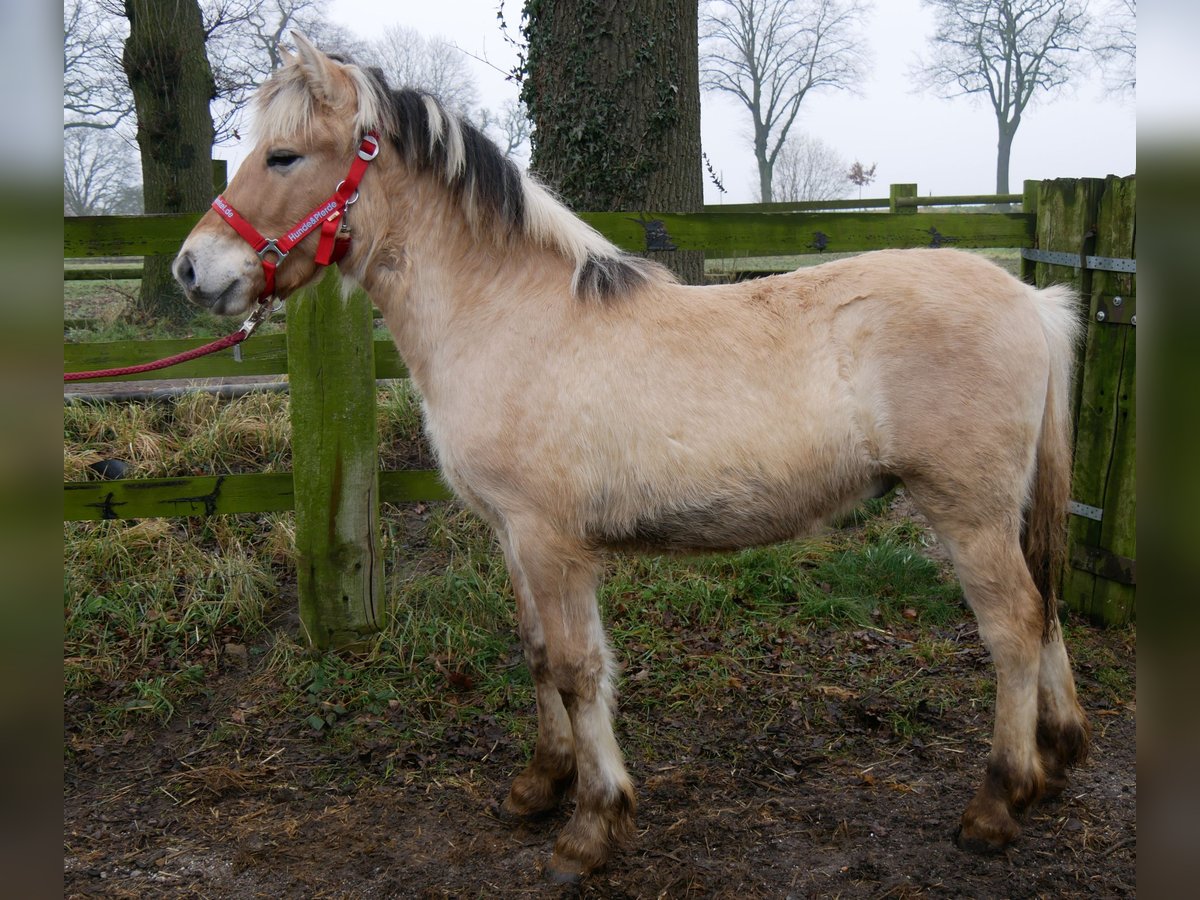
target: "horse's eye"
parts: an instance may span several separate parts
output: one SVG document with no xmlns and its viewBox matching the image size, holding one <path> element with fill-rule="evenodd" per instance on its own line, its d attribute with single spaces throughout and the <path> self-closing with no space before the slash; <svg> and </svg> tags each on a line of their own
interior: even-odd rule
<svg viewBox="0 0 1200 900">
<path fill-rule="evenodd" d="M 276 151 L 269 154 L 267 160 L 267 165 L 272 168 L 286 168 L 290 166 L 301 158 L 298 154 L 287 151 Z"/>
</svg>

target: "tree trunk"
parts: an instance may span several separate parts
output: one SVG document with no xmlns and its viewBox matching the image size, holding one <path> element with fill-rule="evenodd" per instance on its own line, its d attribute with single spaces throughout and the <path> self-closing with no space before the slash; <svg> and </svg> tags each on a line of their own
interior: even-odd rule
<svg viewBox="0 0 1200 900">
<path fill-rule="evenodd" d="M 774 201 L 773 190 L 773 168 L 765 158 L 760 156 L 757 160 L 760 182 L 760 202 L 765 203 L 770 203 Z"/>
<path fill-rule="evenodd" d="M 125 0 L 125 13 L 130 22 L 130 34 L 125 44 L 122 61 L 133 95 L 137 116 L 137 134 L 142 166 L 144 205 L 146 213 L 202 212 L 209 207 L 213 181 L 211 157 L 214 132 L 208 104 L 215 94 L 215 86 L 205 49 L 205 37 L 198 0 Z M 170 256 L 146 257 L 139 306 L 145 314 L 179 321 L 187 318 L 194 312 L 170 273 Z"/>
<path fill-rule="evenodd" d="M 770 137 L 769 129 L 761 122 L 759 109 L 752 109 L 753 127 L 753 148 L 760 181 L 759 202 L 764 203 L 770 203 L 774 201 L 773 182 L 773 164 L 768 154 L 768 145 Z"/>
<path fill-rule="evenodd" d="M 1016 124 L 1009 125 L 1003 122 L 998 122 L 998 146 L 996 176 L 996 194 L 1009 194 L 1009 174 L 1011 151 L 1012 145 L 1016 130 Z"/>
<path fill-rule="evenodd" d="M 578 211 L 693 212 L 703 209 L 698 60 L 698 0 L 527 0 L 525 33 L 529 43 L 527 73 L 522 93 L 534 124 L 531 168 Z M 703 282 L 703 253 L 668 250 L 647 254 L 671 268 L 685 283 Z"/>
</svg>

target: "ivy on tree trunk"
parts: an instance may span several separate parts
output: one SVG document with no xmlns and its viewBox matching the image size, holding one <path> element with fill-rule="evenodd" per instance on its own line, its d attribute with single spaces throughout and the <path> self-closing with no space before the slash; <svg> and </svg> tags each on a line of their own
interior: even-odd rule
<svg viewBox="0 0 1200 900">
<path fill-rule="evenodd" d="M 125 13 L 131 25 L 121 60 L 134 98 L 137 117 L 137 136 L 142 166 L 144 206 L 146 213 L 200 212 L 206 210 L 211 200 L 213 179 L 211 159 L 214 131 L 208 102 L 215 96 L 215 84 L 206 54 L 204 30 L 198 0 L 125 0 Z M 149 315 L 177 320 L 186 319 L 193 310 L 170 273 L 171 256 L 146 257 L 140 297 L 140 309 Z"/>
<path fill-rule="evenodd" d="M 524 31 L 528 46 L 522 95 L 533 121 L 531 168 L 578 211 L 695 212 L 703 208 L 696 0 L 526 0 Z M 673 269 L 683 282 L 700 283 L 703 279 L 703 255 L 695 251 L 659 251 L 647 255 Z"/>
</svg>

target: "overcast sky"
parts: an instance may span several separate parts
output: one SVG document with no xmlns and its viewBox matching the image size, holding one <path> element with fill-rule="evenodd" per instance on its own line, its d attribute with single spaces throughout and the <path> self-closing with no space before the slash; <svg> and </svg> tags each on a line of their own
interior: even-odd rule
<svg viewBox="0 0 1200 900">
<path fill-rule="evenodd" d="M 945 100 L 910 92 L 906 73 L 932 31 L 932 15 L 916 0 L 876 0 L 864 37 L 873 58 L 872 70 L 859 95 L 837 92 L 806 97 L 796 127 L 819 137 L 846 159 L 878 164 L 875 182 L 864 195 L 886 196 L 889 182 L 917 182 L 921 194 L 991 193 L 995 187 L 996 125 L 989 105 L 969 98 Z M 1135 113 L 1133 99 L 1118 100 L 1104 95 L 1094 74 L 1049 101 L 1034 101 L 1021 123 L 1012 152 L 1009 189 L 1019 193 L 1023 179 L 1134 174 L 1135 168 Z M 329 17 L 368 40 L 395 23 L 443 38 L 496 66 L 469 59 L 483 105 L 496 108 L 517 96 L 518 88 L 502 76 L 515 63 L 515 54 L 502 38 L 496 16 L 499 0 L 331 0 Z M 721 95 L 702 94 L 702 145 L 728 190 L 723 202 L 754 201 L 757 175 L 749 139 L 749 113 Z M 507 0 L 505 10 L 511 32 L 518 25 L 522 0 Z M 706 182 L 706 202 L 717 203 L 723 198 Z"/>
</svg>

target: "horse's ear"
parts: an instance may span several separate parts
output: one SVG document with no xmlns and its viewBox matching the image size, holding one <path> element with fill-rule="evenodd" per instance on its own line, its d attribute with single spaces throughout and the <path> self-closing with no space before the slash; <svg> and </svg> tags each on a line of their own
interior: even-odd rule
<svg viewBox="0 0 1200 900">
<path fill-rule="evenodd" d="M 297 49 L 294 59 L 304 74 L 314 96 L 332 106 L 337 106 L 347 99 L 345 96 L 347 84 L 346 80 L 341 74 L 339 64 L 327 56 L 298 31 L 293 31 L 289 34 Z"/>
</svg>

